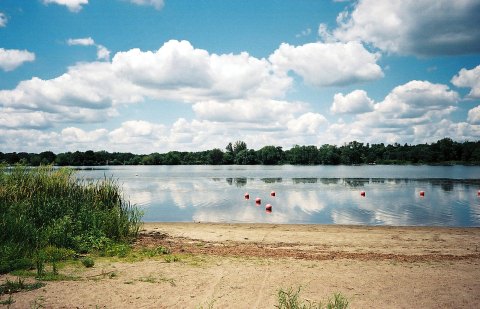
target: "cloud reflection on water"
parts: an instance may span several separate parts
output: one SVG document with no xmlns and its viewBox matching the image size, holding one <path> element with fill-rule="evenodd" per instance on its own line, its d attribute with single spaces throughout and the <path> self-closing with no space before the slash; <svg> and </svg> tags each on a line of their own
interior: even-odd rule
<svg viewBox="0 0 480 309">
<path fill-rule="evenodd" d="M 208 177 L 185 177 L 173 178 L 169 177 L 147 178 L 138 177 L 124 181 L 123 187 L 129 200 L 145 210 L 145 221 L 197 221 L 222 222 L 308 223 L 337 224 L 389 225 L 480 226 L 480 198 L 476 196 L 480 180 L 422 179 L 368 178 L 288 178 Z M 267 203 L 273 204 L 273 211 L 269 215 L 264 211 Z M 254 199 L 258 196 L 264 200 L 261 206 L 255 206 Z M 251 199 L 247 201 L 243 198 L 245 192 L 249 192 Z M 276 197 L 268 196 L 271 190 L 278 192 Z M 425 197 L 418 196 L 421 190 L 426 192 Z M 360 197 L 360 191 L 366 191 L 366 197 Z"/>
</svg>

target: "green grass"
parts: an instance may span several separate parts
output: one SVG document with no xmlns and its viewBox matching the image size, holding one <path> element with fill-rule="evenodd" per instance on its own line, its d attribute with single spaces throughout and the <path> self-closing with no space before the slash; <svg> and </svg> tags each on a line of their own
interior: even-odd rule
<svg viewBox="0 0 480 309">
<path fill-rule="evenodd" d="M 180 261 L 180 257 L 175 255 L 166 255 L 164 258 L 165 262 L 169 263 L 174 262 L 178 262 Z"/>
<path fill-rule="evenodd" d="M 301 287 L 295 290 L 291 288 L 285 290 L 283 289 L 278 290 L 277 296 L 278 302 L 277 308 L 282 309 L 347 309 L 349 305 L 349 301 L 340 293 L 335 293 L 332 298 L 330 298 L 324 306 L 322 303 L 308 300 L 304 300 L 300 298 L 300 293 Z"/>
<path fill-rule="evenodd" d="M 126 255 L 130 249 L 128 243 L 139 234 L 141 214 L 137 208 L 125 200 L 117 183 L 111 179 L 106 178 L 100 181 L 90 182 L 76 178 L 73 169 L 58 169 L 48 166 L 33 168 L 18 166 L 11 168 L 0 165 L 0 220 L 3 230 L 0 234 L 0 273 L 4 273 L 17 269 L 27 269 L 35 267 L 41 276 L 45 263 L 52 263 L 56 272 L 56 262 L 70 257 L 76 253 L 96 252 L 106 255 Z"/>
<path fill-rule="evenodd" d="M 29 291 L 37 289 L 42 287 L 46 285 L 45 284 L 40 282 L 30 283 L 25 283 L 24 279 L 18 277 L 16 281 L 11 281 L 7 278 L 6 282 L 0 285 L 0 296 L 4 294 L 10 294 L 19 292 L 24 291 Z"/>
<path fill-rule="evenodd" d="M 10 294 L 8 298 L 5 300 L 0 301 L 0 305 L 6 305 L 8 306 L 14 303 L 16 301 L 12 298 L 14 297 Z"/>
</svg>

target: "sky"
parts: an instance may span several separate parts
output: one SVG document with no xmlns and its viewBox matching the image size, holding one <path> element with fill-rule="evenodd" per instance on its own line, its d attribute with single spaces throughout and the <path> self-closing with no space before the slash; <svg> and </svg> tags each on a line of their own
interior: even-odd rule
<svg viewBox="0 0 480 309">
<path fill-rule="evenodd" d="M 342 145 L 354 140 L 365 143 L 431 143 L 446 137 L 460 142 L 480 140 L 480 0 L 368 0 L 350 1 L 328 0 L 58 0 L 0 0 L 0 152 L 20 152 L 108 150 L 141 154 L 172 151 L 199 151 L 216 148 L 224 149 L 229 142 L 244 141 L 253 149 L 274 145 L 289 149 L 295 145 Z"/>
</svg>

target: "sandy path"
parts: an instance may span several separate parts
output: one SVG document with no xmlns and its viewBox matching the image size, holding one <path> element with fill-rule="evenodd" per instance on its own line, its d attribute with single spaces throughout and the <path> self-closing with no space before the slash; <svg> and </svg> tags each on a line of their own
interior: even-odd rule
<svg viewBox="0 0 480 309">
<path fill-rule="evenodd" d="M 105 261 L 97 263 L 93 269 L 82 269 L 79 275 L 85 279 L 78 281 L 48 282 L 46 287 L 39 290 L 14 294 L 15 301 L 11 308 L 30 308 L 35 301 L 43 303 L 46 308 L 172 308 L 208 308 L 212 303 L 214 308 L 274 308 L 278 288 L 302 287 L 302 297 L 312 300 L 322 300 L 336 292 L 340 292 L 350 300 L 351 308 L 474 308 L 480 304 L 480 241 L 480 229 L 404 228 L 323 226 L 196 224 L 190 223 L 164 224 L 145 224 L 143 235 L 136 246 L 149 246 L 166 245 L 182 258 L 179 262 L 166 263 L 162 258 L 133 263 Z M 116 276 L 88 277 L 114 271 Z"/>
</svg>

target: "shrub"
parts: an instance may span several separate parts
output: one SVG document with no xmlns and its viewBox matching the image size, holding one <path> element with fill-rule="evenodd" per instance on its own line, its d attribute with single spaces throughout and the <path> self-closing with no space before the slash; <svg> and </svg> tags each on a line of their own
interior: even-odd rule
<svg viewBox="0 0 480 309">
<path fill-rule="evenodd" d="M 95 264 L 93 259 L 89 257 L 85 257 L 87 258 L 82 259 L 82 263 L 85 267 L 90 268 L 94 266 L 94 264 Z"/>
<path fill-rule="evenodd" d="M 92 182 L 77 179 L 72 169 L 57 169 L 51 166 L 44 166 L 37 168 L 18 166 L 11 168 L 0 165 L 0 220 L 3 230 L 0 234 L 0 274 L 37 262 L 37 268 L 42 267 L 43 262 L 57 262 L 56 258 L 51 259 L 43 257 L 45 248 L 56 248 L 56 253 L 69 249 L 79 252 L 104 251 L 116 243 L 127 243 L 138 235 L 141 213 L 137 208 L 124 199 L 118 184 L 110 178 Z"/>
</svg>

